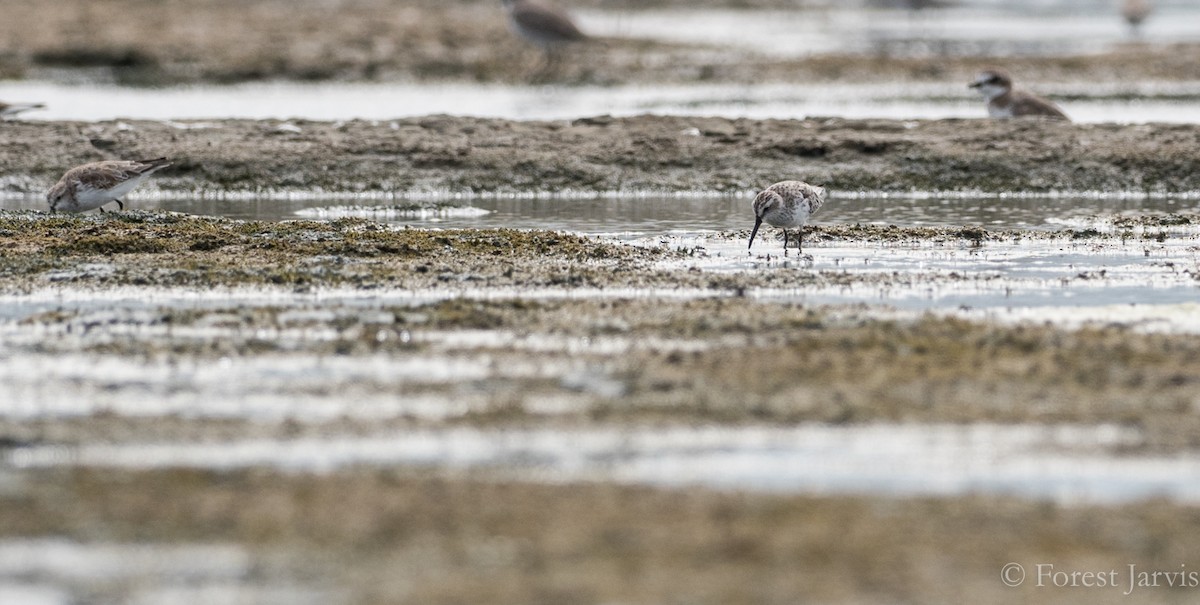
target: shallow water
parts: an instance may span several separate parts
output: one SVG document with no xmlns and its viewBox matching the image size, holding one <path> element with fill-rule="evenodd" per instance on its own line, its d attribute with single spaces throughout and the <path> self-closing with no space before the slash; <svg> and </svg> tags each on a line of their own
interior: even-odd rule
<svg viewBox="0 0 1200 605">
<path fill-rule="evenodd" d="M 49 538 L 0 540 L 0 603 L 27 605 L 68 605 L 75 603 L 183 604 L 190 603 L 254 603 L 301 604 L 329 602 L 330 591 L 292 580 L 284 584 L 281 577 L 269 581 L 255 575 L 254 557 L 240 546 L 228 544 L 175 544 L 86 542 Z"/>
<path fill-rule="evenodd" d="M 542 196 L 461 196 L 436 202 L 448 208 L 440 211 L 397 212 L 394 208 L 431 203 L 426 199 L 323 199 L 318 195 L 297 199 L 243 199 L 155 198 L 138 191 L 124 198 L 134 208 L 251 220 L 329 219 L 353 216 L 413 227 L 547 229 L 597 235 L 630 236 L 665 234 L 684 236 L 751 228 L 753 219 L 750 209 L 748 195 L 608 195 L 585 198 Z M 1055 229 L 1065 227 L 1064 221 L 1086 221 L 1089 217 L 1122 214 L 1200 212 L 1200 198 L 1194 195 L 1150 196 L 1134 192 L 1082 196 L 992 195 L 919 193 L 883 195 L 832 191 L 830 199 L 815 218 L 817 224 L 884 224 L 926 227 L 977 225 L 990 229 Z M 0 198 L 0 210 L 45 210 L 45 201 L 38 196 Z"/>
<path fill-rule="evenodd" d="M 982 308 L 1017 309 L 1127 305 L 1174 305 L 1195 302 L 1200 294 L 1190 269 L 1200 266 L 1196 251 L 1186 246 L 1148 248 L 1141 243 L 1099 246 L 1091 243 L 1024 241 L 986 244 L 978 249 L 968 243 L 933 247 L 906 244 L 859 247 L 807 247 L 811 259 L 781 257 L 779 242 L 763 242 L 767 248 L 748 256 L 741 241 L 707 247 L 711 257 L 692 263 L 709 270 L 822 271 L 857 278 L 852 285 L 802 286 L 792 289 L 753 291 L 748 294 L 764 300 L 804 302 L 810 304 L 878 304 L 905 310 L 968 310 Z"/>
<path fill-rule="evenodd" d="M 544 481 L 610 480 L 666 486 L 698 485 L 717 488 L 826 494 L 879 494 L 893 496 L 955 495 L 969 493 L 1013 495 L 1071 503 L 1110 503 L 1163 496 L 1186 502 L 1200 501 L 1200 458 L 1194 455 L 1144 456 L 1117 455 L 1114 450 L 1139 443 L 1136 431 L 1109 426 L 889 425 L 846 427 L 807 425 L 794 428 L 737 428 L 480 430 L 471 428 L 408 432 L 380 437 L 244 441 L 209 443 L 131 443 L 19 449 L 8 453 L 7 464 L 24 469 L 67 465 L 131 468 L 189 467 L 223 469 L 267 466 L 295 472 L 325 473 L 356 465 L 411 465 L 453 469 L 487 469 L 491 474 Z"/>
<path fill-rule="evenodd" d="M 548 87 L 443 83 L 329 84 L 283 83 L 155 88 L 126 88 L 94 82 L 60 83 L 61 74 L 47 75 L 52 81 L 0 81 L 0 97 L 8 101 L 44 101 L 48 109 L 25 114 L 29 120 L 60 120 L 248 118 L 252 119 L 383 120 L 437 113 L 518 119 L 565 119 L 602 114 L 625 115 L 648 113 L 763 118 L 800 118 L 820 115 L 853 118 L 927 119 L 986 116 L 982 101 L 966 88 L 966 74 L 941 83 L 885 82 L 866 84 L 732 84 Z M 820 54 L 981 57 L 1077 55 L 1120 50 L 1126 43 L 1162 45 L 1200 41 L 1200 3 L 1159 1 L 1138 38 L 1131 35 L 1113 3 L 1068 0 L 1020 2 L 966 1 L 958 8 L 919 11 L 864 9 L 857 3 L 832 2 L 815 10 L 624 10 L 574 11 L 583 29 L 599 37 L 644 38 L 699 45 L 698 53 L 720 54 L 723 48 L 737 48 L 770 57 L 791 58 Z M 1200 122 L 1200 82 L 1145 82 L 1134 75 L 1119 82 L 1070 81 L 1037 82 L 1040 93 L 1078 98 L 1061 105 L 1078 122 Z"/>
<path fill-rule="evenodd" d="M 803 11 L 715 9 L 700 11 L 672 9 L 622 12 L 602 11 L 577 11 L 581 27 L 598 35 L 661 39 L 674 42 L 739 47 L 777 57 L 795 57 L 821 53 L 876 54 L 895 56 L 984 56 L 988 57 L 1083 54 L 1107 51 L 1134 38 L 1113 4 L 1097 11 L 1097 3 L 1084 0 L 1065 0 L 1052 3 L 1026 2 L 984 2 L 968 0 L 953 8 L 920 11 L 859 8 L 852 3 L 832 2 L 826 8 Z M 1158 2 L 1155 14 L 1143 24 L 1141 39 L 1162 43 L 1195 41 L 1200 35 L 1194 24 L 1200 17 L 1200 9 L 1194 2 Z"/>
<path fill-rule="evenodd" d="M 686 260 L 663 263 L 666 269 L 694 268 L 715 272 L 763 271 L 820 273 L 854 278 L 854 285 L 809 285 L 791 290 L 750 291 L 746 294 L 765 300 L 784 300 L 816 304 L 877 304 L 905 310 L 952 310 L 1005 309 L 1025 318 L 1029 309 L 1126 306 L 1132 317 L 1144 317 L 1146 305 L 1181 305 L 1197 300 L 1200 265 L 1199 229 L 1185 224 L 1168 230 L 1136 228 L 1125 237 L 1027 237 L 1014 240 L 989 240 L 978 246 L 967 240 L 871 242 L 856 243 L 808 241 L 803 258 L 793 250 L 784 257 L 778 229 L 764 227 L 752 250 L 746 248 L 751 219 L 748 196 L 605 196 L 589 199 L 485 197 L 448 200 L 449 207 L 430 211 L 396 211 L 396 205 L 425 204 L 430 200 L 237 200 L 147 199 L 130 201 L 135 207 L 258 220 L 325 219 L 355 216 L 420 228 L 496 228 L 549 229 L 613 238 L 636 245 L 698 251 Z M 1200 200 L 1194 196 L 1156 197 L 1125 195 L 999 197 L 963 195 L 859 196 L 835 193 L 816 218 L 816 224 L 837 225 L 870 224 L 909 227 L 959 227 L 978 224 L 990 230 L 1021 229 L 1113 233 L 1111 217 L 1151 213 L 1200 212 Z M 519 294 L 463 287 L 432 292 L 372 292 L 377 303 L 414 304 L 455 296 L 495 298 Z M 61 294 L 40 303 L 27 296 L 9 302 L 8 310 L 45 310 L 56 305 L 92 304 L 87 292 L 75 304 Z M 194 293 L 169 305 L 204 305 L 230 300 L 227 293 Z M 1183 314 L 1169 313 L 1177 330 L 1193 331 L 1198 327 Z M 38 199 L 0 200 L 0 208 L 38 207 Z M 257 295 L 243 304 L 269 304 L 277 301 L 268 295 Z M 557 296 L 561 293 L 525 291 L 522 297 Z M 325 300 L 351 300 L 355 296 L 330 293 Z M 599 292 L 574 291 L 574 296 L 597 296 Z M 124 305 L 119 296 L 100 305 Z M 149 299 L 134 293 L 134 307 Z M 1113 310 L 1111 319 L 1118 322 L 1123 313 Z M 1172 236 L 1156 242 L 1158 232 Z"/>
<path fill-rule="evenodd" d="M 196 120 L 231 118 L 337 120 L 361 119 L 378 121 L 435 114 L 515 119 L 568 119 L 605 114 L 620 116 L 647 114 L 740 117 L 755 119 L 825 117 L 905 119 L 986 118 L 983 101 L 967 89 L 965 80 L 939 84 L 913 83 L 786 85 L 707 84 L 682 86 L 542 87 L 437 83 L 346 84 L 262 83 L 227 86 L 213 85 L 146 89 L 94 84 L 67 84 L 31 81 L 0 81 L 0 98 L 12 101 L 45 101 L 49 108 L 22 115 L 28 120 L 113 120 L 117 119 Z M 1065 94 L 1079 99 L 1060 103 L 1075 122 L 1088 123 L 1200 122 L 1200 83 L 1130 82 L 1097 88 L 1094 83 L 1062 83 L 1038 87 L 1047 95 Z"/>
</svg>

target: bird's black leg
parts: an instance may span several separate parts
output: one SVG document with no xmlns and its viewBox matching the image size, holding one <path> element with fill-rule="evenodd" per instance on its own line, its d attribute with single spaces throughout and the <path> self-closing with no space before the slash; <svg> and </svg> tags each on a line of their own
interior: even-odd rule
<svg viewBox="0 0 1200 605">
<path fill-rule="evenodd" d="M 799 229 L 798 238 L 798 253 L 802 254 L 803 236 L 803 232 L 804 228 L 802 225 Z"/>
<path fill-rule="evenodd" d="M 118 199 L 116 200 L 115 200 L 118 204 L 119 205 L 119 209 L 123 211 L 124 210 L 124 206 L 122 201 Z"/>
<path fill-rule="evenodd" d="M 784 243 L 784 254 L 786 257 L 788 253 L 787 249 L 788 239 L 788 233 L 786 229 L 783 229 Z"/>
<path fill-rule="evenodd" d="M 536 68 L 529 77 L 531 84 L 541 84 L 550 81 L 555 62 L 555 54 L 553 50 L 547 50 L 542 53 Z"/>
</svg>

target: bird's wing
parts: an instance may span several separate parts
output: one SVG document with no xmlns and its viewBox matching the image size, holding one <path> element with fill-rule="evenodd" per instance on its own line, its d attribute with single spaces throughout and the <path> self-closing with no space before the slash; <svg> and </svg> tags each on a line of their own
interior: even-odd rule
<svg viewBox="0 0 1200 605">
<path fill-rule="evenodd" d="M 1029 93 L 1013 94 L 1013 103 L 1012 108 L 1015 116 L 1041 116 L 1070 121 L 1069 117 L 1053 103 L 1045 99 Z"/>
<path fill-rule="evenodd" d="M 82 188 L 97 189 L 110 189 L 124 182 L 142 175 L 148 167 L 144 163 L 128 161 L 106 161 L 81 166 L 71 169 L 63 178 L 68 181 L 76 181 Z"/>
</svg>

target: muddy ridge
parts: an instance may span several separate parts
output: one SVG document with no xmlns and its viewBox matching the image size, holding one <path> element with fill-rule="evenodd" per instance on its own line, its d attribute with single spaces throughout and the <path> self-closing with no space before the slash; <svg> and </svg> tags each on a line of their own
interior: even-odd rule
<svg viewBox="0 0 1200 605">
<path fill-rule="evenodd" d="M 16 194 L 41 194 L 70 166 L 103 159 L 169 156 L 175 163 L 142 188 L 172 195 L 305 192 L 399 196 L 420 193 L 558 193 L 719 191 L 745 193 L 790 177 L 823 184 L 833 191 L 1124 191 L 1166 193 L 1200 190 L 1200 125 L 1083 125 L 1041 121 L 944 120 L 920 121 L 826 119 L 768 120 L 654 116 L 618 118 L 603 116 L 564 121 L 525 121 L 443 116 L 430 116 L 382 122 L 342 122 L 221 120 L 202 122 L 10 122 L 3 125 L 8 143 L 0 151 L 0 190 Z"/>
</svg>

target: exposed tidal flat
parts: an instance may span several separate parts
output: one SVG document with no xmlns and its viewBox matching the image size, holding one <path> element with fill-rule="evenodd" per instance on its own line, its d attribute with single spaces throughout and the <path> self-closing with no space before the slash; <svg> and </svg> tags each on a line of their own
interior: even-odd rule
<svg viewBox="0 0 1200 605">
<path fill-rule="evenodd" d="M 612 237 L 539 229 L 477 228 L 363 219 L 257 221 L 142 210 L 76 216 L 24 210 L 0 213 L 0 438 L 0 594 L 60 604 L 79 594 L 150 601 L 211 599 L 214 592 L 265 602 L 507 601 L 793 602 L 800 593 L 846 602 L 909 595 L 916 601 L 1008 602 L 1015 593 L 1050 602 L 1080 602 L 1078 594 L 1035 584 L 1009 589 L 996 578 L 1007 562 L 1126 570 L 1129 562 L 1169 570 L 1196 555 L 1185 540 L 1195 527 L 1200 351 L 1195 320 L 1198 215 L 1154 211 L 1036 221 L 1036 228 L 828 222 L 808 228 L 805 256 L 784 255 L 774 230 L 747 252 L 748 225 L 701 233 Z M 161 178 L 129 204 L 217 189 L 193 175 Z M 1176 591 L 1118 587 L 1085 597 L 1167 603 Z M 440 207 L 442 194 L 395 200 L 396 211 Z M 278 190 L 312 185 L 302 177 Z"/>
<path fill-rule="evenodd" d="M 1186 2 L 1162 2 L 1135 40 L 1115 14 L 1081 2 L 980 3 L 917 11 L 876 3 L 776 0 L 581 0 L 565 3 L 594 41 L 569 51 L 548 84 L 533 83 L 538 52 L 510 34 L 497 0 L 9 0 L 0 21 L 0 78 L 0 99 L 48 104 L 0 128 L 0 604 L 214 603 L 1177 603 L 1195 600 L 1200 491 L 1200 206 L 1196 10 Z M 175 163 L 125 199 L 126 211 L 82 216 L 45 213 L 44 191 L 69 167 L 86 161 L 165 156 Z M 748 251 L 751 193 L 781 179 L 827 185 L 833 196 L 805 232 L 805 254 L 783 253 L 778 230 L 766 228 Z M 1063 106 L 1077 123 L 990 122 L 966 85 L 978 69 L 999 65 Z"/>
<path fill-rule="evenodd" d="M 976 422 L 1109 424 L 1138 427 L 1137 446 L 1160 452 L 1191 451 L 1199 350 L 1187 309 L 1196 285 L 1193 221 L 1188 215 L 1137 221 L 1149 231 L 990 231 L 980 228 L 817 227 L 810 232 L 810 256 L 849 255 L 854 248 L 918 259 L 906 273 L 836 258 L 784 260 L 778 250 L 744 253 L 745 230 L 714 235 L 707 249 L 533 230 L 416 229 L 361 220 L 258 222 L 136 211 L 75 217 L 21 211 L 0 216 L 5 374 L 7 434 L 19 442 L 38 442 L 49 425 L 81 442 L 87 432 L 177 414 L 244 423 L 258 416 L 293 420 L 361 417 L 364 427 L 467 424 L 699 422 L 752 423 Z M 981 256 L 990 248 L 1070 250 L 1061 276 L 1029 277 Z M 392 397 L 430 399 L 413 407 L 383 405 L 381 421 L 367 404 L 342 403 L 326 409 L 332 384 L 382 404 Z M 1037 308 L 1111 308 L 1107 319 L 1072 324 L 1038 321 Z M 1025 308 L 1022 319 L 983 323 L 953 298 L 972 288 L 995 314 Z M 1146 309 L 1179 309 L 1180 318 L 1146 326 L 1136 318 Z M 1130 282 L 1142 292 L 1141 304 L 1103 303 Z M 1095 270 L 1081 266 L 1091 254 L 1101 263 L 1126 252 L 1145 263 L 1112 263 Z M 724 246 L 734 247 L 746 259 L 712 268 Z M 956 272 L 929 265 L 929 253 L 962 265 Z M 276 436 L 296 425 L 270 423 L 251 432 Z M 929 304 L 912 309 L 901 303 L 909 290 Z M 833 304 L 804 298 L 813 291 L 842 297 Z M 1043 289 L 1063 298 L 1038 303 Z M 230 407 L 228 399 L 264 402 Z M 117 418 L 93 422 L 108 411 Z"/>
<path fill-rule="evenodd" d="M 875 304 L 817 305 L 759 293 L 857 283 L 960 282 L 936 271 L 862 273 L 821 270 L 824 261 L 782 260 L 770 238 L 752 270 L 705 270 L 702 251 L 545 231 L 408 228 L 364 220 L 258 222 L 140 211 L 71 217 L 25 211 L 1 215 L 0 452 L 0 595 L 54 604 L 84 593 L 99 599 L 162 602 L 222 598 L 284 603 L 492 602 L 794 602 L 797 593 L 842 602 L 884 600 L 1010 602 L 1015 594 L 1045 602 L 1172 602 L 1179 588 L 1127 585 L 1128 566 L 1172 572 L 1198 555 L 1186 536 L 1195 531 L 1200 339 L 1177 330 L 1147 333 L 1120 319 L 1064 328 L 1059 323 L 972 321 L 936 313 L 904 313 Z M 874 247 L 878 255 L 983 251 L 1002 246 L 1129 247 L 1184 264 L 1194 215 L 1105 220 L 1056 230 L 826 226 L 814 228 L 808 252 L 816 258 Z M 1031 579 L 1019 589 L 1003 585 L 998 570 L 1012 561 L 1064 570 L 1117 571 L 1122 583 L 1083 595 Z M 725 239 L 745 255 L 745 230 L 712 235 L 711 252 Z M 1123 277 L 1116 267 L 1063 288 Z"/>
</svg>

